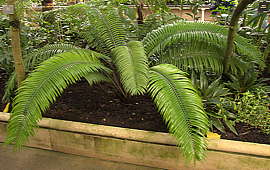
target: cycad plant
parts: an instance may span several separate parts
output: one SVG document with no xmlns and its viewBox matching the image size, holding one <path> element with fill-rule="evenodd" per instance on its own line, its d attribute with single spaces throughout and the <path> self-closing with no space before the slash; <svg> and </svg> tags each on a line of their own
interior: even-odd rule
<svg viewBox="0 0 270 170">
<path fill-rule="evenodd" d="M 106 9 L 101 11 L 97 9 L 92 9 L 87 12 L 91 23 L 91 27 L 90 34 L 95 38 L 96 48 L 98 52 L 87 49 L 73 49 L 62 53 L 52 52 L 57 54 L 40 64 L 27 78 L 19 88 L 13 103 L 10 120 L 8 126 L 8 135 L 6 141 L 8 143 L 13 143 L 19 147 L 27 141 L 28 137 L 34 135 L 34 129 L 37 125 L 38 121 L 42 118 L 42 114 L 56 99 L 64 90 L 68 86 L 84 78 L 88 81 L 90 85 L 101 82 L 109 82 L 114 84 L 115 86 L 124 97 L 149 93 L 163 117 L 167 125 L 169 130 L 176 138 L 183 154 L 189 160 L 200 160 L 204 158 L 206 146 L 205 135 L 208 129 L 209 125 L 207 116 L 203 109 L 202 102 L 196 91 L 192 86 L 191 81 L 186 77 L 187 75 L 175 66 L 168 64 L 162 64 L 150 67 L 143 43 L 138 41 L 128 41 L 125 30 L 124 25 L 119 17 L 117 10 L 113 9 Z"/>
<path fill-rule="evenodd" d="M 66 45 L 54 45 L 52 50 L 41 50 L 42 57 L 36 61 L 37 55 L 33 55 L 27 63 L 43 62 L 30 74 L 19 89 L 13 103 L 11 118 L 8 125 L 8 136 L 6 142 L 20 146 L 27 141 L 28 137 L 34 135 L 34 130 L 44 111 L 53 103 L 66 87 L 84 78 L 91 84 L 102 82 L 110 82 L 117 88 L 122 97 L 127 97 L 149 93 L 165 121 L 171 134 L 175 136 L 183 154 L 188 160 L 200 160 L 204 158 L 206 146 L 205 135 L 209 127 L 207 115 L 204 111 L 201 99 L 192 85 L 191 81 L 187 78 L 187 74 L 178 68 L 182 68 L 187 70 L 192 69 L 203 71 L 209 69 L 221 73 L 223 69 L 222 61 L 224 57 L 227 29 L 213 24 L 205 23 L 179 22 L 162 27 L 149 33 L 142 42 L 133 40 L 128 37 L 123 20 L 116 9 L 108 8 L 99 9 L 83 5 L 78 5 L 70 8 L 78 13 L 85 21 L 85 28 L 88 28 L 88 32 L 83 32 L 83 36 L 89 43 L 92 49 L 66 48 Z M 236 37 L 233 60 L 229 63 L 232 73 L 243 69 L 243 63 L 253 62 L 263 65 L 258 50 L 242 37 Z"/>
</svg>

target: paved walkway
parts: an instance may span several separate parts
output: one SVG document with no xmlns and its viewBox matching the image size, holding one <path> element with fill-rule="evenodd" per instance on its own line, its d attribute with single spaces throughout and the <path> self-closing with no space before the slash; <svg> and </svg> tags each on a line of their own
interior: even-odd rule
<svg viewBox="0 0 270 170">
<path fill-rule="evenodd" d="M 14 152 L 12 146 L 4 146 L 0 143 L 0 170 L 156 170 L 156 168 L 145 167 L 141 166 L 123 163 L 108 161 L 80 156 L 45 150 L 33 148 L 26 147 L 22 149 L 22 150 L 18 152 Z"/>
</svg>

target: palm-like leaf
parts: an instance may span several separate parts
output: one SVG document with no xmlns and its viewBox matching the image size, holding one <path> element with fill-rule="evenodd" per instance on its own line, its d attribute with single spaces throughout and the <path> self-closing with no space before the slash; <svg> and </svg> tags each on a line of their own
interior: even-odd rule
<svg viewBox="0 0 270 170">
<path fill-rule="evenodd" d="M 27 139 L 30 135 L 31 137 L 34 133 L 33 128 L 37 126 L 37 123 L 42 117 L 41 113 L 45 111 L 49 106 L 63 91 L 67 86 L 77 81 L 82 77 L 87 75 L 89 73 L 102 71 L 107 72 L 110 70 L 104 66 L 99 60 L 99 58 L 104 56 L 92 51 L 86 50 L 80 50 L 76 51 L 68 52 L 59 54 L 52 58 L 42 63 L 37 69 L 37 70 L 30 74 L 28 78 L 24 81 L 21 87 L 19 88 L 18 93 L 13 103 L 14 107 L 13 106 L 11 117 L 8 126 L 8 136 L 6 140 L 7 143 L 11 143 L 15 142 L 16 146 L 20 147 Z"/>
<path fill-rule="evenodd" d="M 74 46 L 69 44 L 54 44 L 50 45 L 47 45 L 42 48 L 41 48 L 34 52 L 27 55 L 26 54 L 26 58 L 24 61 L 25 65 L 25 70 L 28 72 L 32 71 L 35 67 L 44 61 L 48 59 L 57 54 L 73 50 L 80 49 L 80 48 Z M 7 103 L 11 101 L 11 97 L 15 90 L 16 86 L 16 74 L 14 70 L 13 72 L 10 76 L 6 84 L 4 92 L 4 97 L 3 95 L 2 101 L 3 101 Z"/>
<path fill-rule="evenodd" d="M 95 84 L 101 82 L 111 82 L 111 80 L 107 75 L 106 77 L 103 73 L 99 72 L 92 72 L 90 73 L 89 73 L 83 77 L 88 81 L 88 82 L 91 87 L 94 83 Z"/>
<path fill-rule="evenodd" d="M 221 73 L 223 70 L 223 66 L 222 64 L 223 60 L 222 56 L 224 51 L 222 49 L 219 45 L 210 43 L 206 43 L 202 41 L 195 40 L 195 41 L 186 42 L 184 43 L 171 45 L 166 48 L 163 52 L 158 54 L 158 58 L 157 63 L 161 64 L 162 63 L 168 63 L 173 64 L 184 70 L 196 70 L 200 71 L 205 70 L 213 70 L 214 72 Z"/>
<path fill-rule="evenodd" d="M 216 50 L 220 55 L 214 57 L 208 57 L 208 59 L 202 59 L 202 57 L 194 56 L 189 53 L 189 62 L 190 58 L 194 57 L 194 64 L 196 59 L 199 65 L 207 65 L 207 63 L 214 63 L 214 65 L 211 64 L 212 69 L 215 70 L 216 66 L 219 62 L 219 61 L 224 59 L 225 50 L 227 38 L 227 28 L 210 23 L 190 22 L 177 22 L 177 23 L 164 26 L 148 34 L 143 40 L 146 52 L 146 54 L 150 57 L 154 55 L 160 58 L 166 57 L 167 55 L 163 55 L 166 48 L 167 53 L 174 54 L 176 52 L 168 52 L 175 49 L 169 47 L 178 45 L 178 51 L 182 50 L 187 48 L 195 51 L 202 50 L 201 54 L 204 52 L 202 46 L 206 46 L 212 52 Z M 237 35 L 235 42 L 235 54 L 241 56 L 246 61 L 250 61 L 255 62 L 263 66 L 263 59 L 259 49 L 254 46 L 250 44 L 248 40 L 242 37 Z M 186 60 L 187 58 L 182 58 L 178 55 L 173 58 L 179 58 L 179 60 Z M 193 65 L 190 67 L 195 67 L 198 65 Z M 183 61 L 182 63 L 187 63 L 187 61 Z M 173 57 L 168 55 L 171 59 Z M 231 65 L 236 63 L 230 63 Z M 222 66 L 219 67 L 222 68 Z"/>
<path fill-rule="evenodd" d="M 105 51 L 110 50 L 116 47 L 125 45 L 127 40 L 126 35 L 126 30 L 122 21 L 118 14 L 118 11 L 115 9 L 109 9 L 102 11 L 99 10 L 94 8 L 89 11 L 88 16 L 89 21 L 91 25 L 89 30 L 87 33 L 89 37 L 93 37 L 97 46 Z"/>
<path fill-rule="evenodd" d="M 148 69 L 147 56 L 145 55 L 143 46 L 141 42 L 137 41 L 132 41 L 127 44 L 127 46 L 121 46 L 114 49 L 112 51 L 114 57 L 113 58 L 118 71 L 120 74 L 120 78 L 125 90 L 131 94 L 131 95 L 135 95 L 144 93 L 147 85 L 148 79 L 147 74 L 148 76 Z"/>
<path fill-rule="evenodd" d="M 119 46 L 125 45 L 127 40 L 127 34 L 126 30 L 125 25 L 119 15 L 118 9 L 109 7 L 105 8 L 100 7 L 100 8 L 85 4 L 77 4 L 66 8 L 65 13 L 71 17 L 76 17 L 82 19 L 82 23 L 81 26 L 85 28 L 86 32 L 82 30 L 79 34 L 81 36 L 86 40 L 87 40 L 89 45 L 97 50 L 108 54 L 110 51 L 112 49 Z"/>
<path fill-rule="evenodd" d="M 206 142 L 204 136 L 208 129 L 209 124 L 207 116 L 203 109 L 203 106 L 201 100 L 196 91 L 193 87 L 191 81 L 187 78 L 185 73 L 181 71 L 176 67 L 172 65 L 166 64 L 160 64 L 162 65 L 155 66 L 150 69 L 150 74 L 149 91 L 155 102 L 158 108 L 169 127 L 169 131 L 175 136 L 183 152 L 183 155 L 190 160 L 196 158 L 194 159 L 200 160 L 204 158 L 204 154 L 206 149 Z"/>
<path fill-rule="evenodd" d="M 81 49 L 70 44 L 50 44 L 45 46 L 41 48 L 40 48 L 36 51 L 27 55 L 26 54 L 25 64 L 26 70 L 31 70 L 42 62 L 48 59 L 57 54 L 58 54 L 69 51 L 79 49 Z"/>
</svg>

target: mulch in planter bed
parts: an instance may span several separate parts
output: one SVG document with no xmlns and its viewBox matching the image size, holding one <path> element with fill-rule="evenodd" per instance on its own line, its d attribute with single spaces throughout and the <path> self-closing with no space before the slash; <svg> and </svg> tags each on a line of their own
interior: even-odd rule
<svg viewBox="0 0 270 170">
<path fill-rule="evenodd" d="M 104 84 L 98 84 L 90 87 L 86 81 L 82 81 L 77 84 L 73 85 L 66 89 L 63 95 L 58 98 L 57 102 L 50 107 L 50 110 L 42 115 L 45 117 L 89 123 L 115 126 L 120 127 L 154 131 L 163 132 L 168 132 L 164 122 L 159 114 L 156 110 L 154 105 L 149 96 L 137 96 L 133 97 L 128 100 L 121 100 L 112 85 L 103 83 Z M 259 143 L 270 144 L 270 136 L 262 133 L 257 129 L 246 124 L 240 123 L 235 125 L 239 134 L 238 136 L 229 131 L 225 134 L 221 134 L 223 139 L 231 139 L 235 140 Z M 2 98 L 4 83 L 8 77 L 0 69 L 0 98 Z M 1 111 L 4 106 L 0 104 Z"/>
</svg>

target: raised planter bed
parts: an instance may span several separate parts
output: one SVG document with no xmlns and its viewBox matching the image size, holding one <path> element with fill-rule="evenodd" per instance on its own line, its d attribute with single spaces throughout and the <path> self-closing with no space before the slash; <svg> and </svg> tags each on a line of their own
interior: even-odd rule
<svg viewBox="0 0 270 170">
<path fill-rule="evenodd" d="M 99 158 L 106 160 L 110 160 L 148 166 L 152 167 L 170 169 L 189 169 L 193 168 L 198 169 L 256 169 L 270 169 L 270 145 L 242 142 L 217 139 L 209 139 L 207 158 L 201 162 L 196 162 L 196 165 L 192 164 L 186 164 L 179 151 L 176 146 L 176 142 L 173 136 L 166 133 L 155 132 L 115 127 L 91 124 L 68 121 L 46 118 L 45 118 L 39 123 L 40 127 L 37 130 L 36 136 L 31 138 L 27 146 L 73 154 Z M 6 126 L 10 115 L 6 113 L 0 113 L 0 142 L 3 142 L 6 135 Z"/>
</svg>

